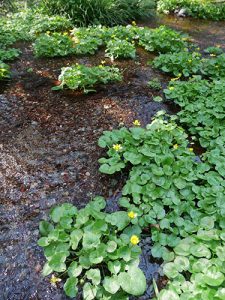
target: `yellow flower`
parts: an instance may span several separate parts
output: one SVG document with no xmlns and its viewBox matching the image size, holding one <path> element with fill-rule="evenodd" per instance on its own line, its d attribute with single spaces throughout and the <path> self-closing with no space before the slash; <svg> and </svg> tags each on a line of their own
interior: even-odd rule
<svg viewBox="0 0 225 300">
<path fill-rule="evenodd" d="M 139 120 L 135 120 L 133 123 L 133 125 L 138 126 L 142 125 L 141 124 Z"/>
<path fill-rule="evenodd" d="M 180 79 L 180 78 L 182 75 L 180 72 L 176 78 L 172 78 L 171 81 L 175 81 L 179 79 Z"/>
<path fill-rule="evenodd" d="M 171 91 L 174 90 L 174 87 L 169 87 L 170 92 Z"/>
<path fill-rule="evenodd" d="M 193 152 L 193 148 L 189 148 L 189 151 L 192 152 Z"/>
<path fill-rule="evenodd" d="M 113 147 L 114 150 L 118 152 L 120 150 L 122 150 L 122 146 L 119 144 L 114 144 Z"/>
<path fill-rule="evenodd" d="M 133 245 L 137 245 L 138 244 L 140 240 L 139 240 L 138 236 L 134 235 L 132 235 L 130 239 L 131 244 Z"/>
<path fill-rule="evenodd" d="M 135 26 L 137 25 L 135 21 L 132 21 L 132 25 Z"/>
<path fill-rule="evenodd" d="M 178 149 L 179 145 L 178 147 L 178 144 L 174 144 L 173 147 L 174 149 Z"/>
<path fill-rule="evenodd" d="M 215 57 L 216 55 L 211 53 L 210 55 L 211 57 Z"/>
<path fill-rule="evenodd" d="M 51 285 L 56 286 L 57 283 L 61 281 L 61 279 L 57 277 L 56 278 L 53 274 L 50 280 Z"/>
<path fill-rule="evenodd" d="M 137 213 L 132 212 L 134 211 L 129 211 L 131 212 L 128 212 L 128 217 L 132 219 L 133 219 L 137 217 Z"/>
<path fill-rule="evenodd" d="M 48 31 L 45 33 L 49 35 L 50 33 L 50 31 Z"/>
<path fill-rule="evenodd" d="M 66 32 L 63 33 L 64 37 L 65 36 L 69 34 Z"/>
<path fill-rule="evenodd" d="M 103 65 L 107 62 L 103 60 L 101 62 L 102 66 Z"/>
<path fill-rule="evenodd" d="M 197 47 L 199 48 L 195 49 L 199 51 L 200 49 L 200 47 Z"/>
<path fill-rule="evenodd" d="M 217 43 L 216 47 L 219 48 L 222 46 L 218 44 Z"/>
</svg>

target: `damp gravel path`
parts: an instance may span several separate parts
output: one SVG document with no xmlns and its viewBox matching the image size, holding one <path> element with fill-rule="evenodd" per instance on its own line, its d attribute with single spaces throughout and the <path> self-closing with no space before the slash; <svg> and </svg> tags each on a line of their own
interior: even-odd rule
<svg viewBox="0 0 225 300">
<path fill-rule="evenodd" d="M 97 89 L 97 93 L 86 95 L 78 92 L 68 91 L 54 92 L 50 90 L 57 82 L 57 78 L 62 67 L 76 63 L 99 64 L 104 57 L 104 53 L 100 51 L 96 56 L 76 58 L 72 57 L 60 59 L 37 59 L 33 57 L 31 44 L 19 43 L 22 53 L 19 59 L 11 65 L 13 73 L 12 80 L 0 86 L 0 243 L 0 300 L 60 300 L 67 299 L 61 289 L 52 288 L 47 279 L 42 278 L 41 271 L 44 261 L 42 251 L 36 244 L 38 237 L 38 224 L 40 220 L 47 217 L 50 208 L 59 203 L 70 202 L 79 207 L 83 206 L 95 195 L 101 195 L 109 199 L 108 209 L 112 211 L 117 208 L 116 202 L 125 179 L 121 174 L 111 177 L 100 174 L 98 170 L 98 159 L 104 153 L 97 145 L 97 141 L 104 130 L 109 130 L 123 125 L 130 126 L 134 119 L 139 119 L 143 125 L 149 123 L 152 117 L 157 111 L 164 109 L 169 113 L 176 113 L 176 108 L 167 104 L 153 102 L 153 96 L 160 95 L 147 88 L 147 82 L 156 77 L 160 79 L 164 88 L 170 78 L 147 66 L 147 61 L 155 56 L 138 49 L 138 55 L 135 61 L 119 61 L 115 63 L 124 70 L 124 82 L 102 86 Z M 193 37 L 201 46 L 211 42 L 222 45 L 224 23 L 212 22 L 196 22 L 178 19 L 167 17 L 156 22 L 170 25 L 175 28 L 190 32 L 192 27 L 187 28 L 186 21 L 194 28 Z M 160 281 L 160 266 L 150 258 L 151 240 L 143 240 L 143 250 L 144 254 L 141 258 L 141 266 L 146 274 L 149 285 L 148 294 L 138 299 L 149 299 L 152 294 L 152 276 Z"/>
</svg>

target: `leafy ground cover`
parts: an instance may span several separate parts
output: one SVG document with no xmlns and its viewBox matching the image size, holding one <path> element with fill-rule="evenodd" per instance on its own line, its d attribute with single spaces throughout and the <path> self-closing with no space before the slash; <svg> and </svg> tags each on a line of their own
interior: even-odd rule
<svg viewBox="0 0 225 300">
<path fill-rule="evenodd" d="M 71 69 L 83 73 L 85 81 L 74 83 L 74 76 L 68 76 L 68 82 L 88 89 L 95 82 L 99 67 L 86 68 L 87 58 L 63 60 L 49 60 L 52 64 L 50 69 L 48 60 L 31 59 L 26 65 L 27 73 L 19 60 L 13 64 L 18 67 L 25 79 L 16 81 L 15 88 L 21 92 L 21 101 L 12 100 L 13 114 L 9 114 L 12 108 L 8 107 L 4 110 L 4 99 L 0 102 L 1 108 L 6 112 L 4 118 L 0 118 L 1 123 L 5 126 L 0 135 L 4 137 L 13 129 L 16 133 L 10 148 L 18 147 L 20 153 L 14 153 L 19 164 L 10 153 L 2 149 L 4 168 L 8 165 L 15 179 L 6 186 L 7 182 L 3 182 L 4 187 L 12 190 L 5 197 L 12 197 L 13 218 L 21 220 L 24 214 L 26 218 L 26 224 L 17 223 L 26 228 L 22 243 L 25 250 L 21 255 L 26 255 L 33 267 L 31 256 L 34 246 L 27 248 L 28 243 L 26 239 L 30 234 L 35 244 L 37 235 L 33 230 L 40 219 L 40 214 L 36 212 L 38 200 L 44 207 L 46 220 L 48 208 L 66 200 L 74 203 L 77 199 L 82 198 L 81 210 L 70 204 L 63 204 L 52 209 L 50 214 L 51 220 L 49 224 L 45 221 L 40 223 L 41 238 L 38 244 L 43 247 L 47 263 L 44 268 L 44 275 L 53 273 L 50 280 L 53 287 L 64 285 L 65 292 L 69 297 L 79 296 L 82 291 L 85 299 L 128 299 L 130 295 L 141 297 L 146 287 L 146 281 L 139 267 L 142 242 L 147 237 L 153 240 L 152 255 L 164 260 L 164 273 L 169 280 L 167 287 L 158 292 L 155 284 L 156 297 L 161 300 L 168 299 L 223 299 L 224 293 L 223 251 L 224 245 L 224 209 L 223 205 L 224 185 L 224 131 L 218 119 L 223 121 L 223 55 L 211 53 L 219 57 L 210 56 L 210 76 L 203 74 L 204 78 L 196 77 L 188 81 L 180 81 L 180 73 L 172 81 L 164 92 L 169 103 L 176 102 L 181 108 L 177 119 L 161 112 L 145 128 L 143 120 L 135 120 L 129 128 L 118 123 L 131 120 L 130 112 L 138 110 L 133 104 L 140 100 L 145 117 L 149 107 L 146 99 L 150 99 L 152 91 L 147 85 L 150 75 L 138 79 L 137 74 L 144 65 L 144 73 L 151 69 L 145 64 L 151 55 L 137 63 L 143 63 L 139 68 L 134 62 L 130 68 L 127 61 L 118 64 L 129 68 L 127 73 L 131 72 L 135 77 L 125 75 L 125 79 L 117 89 L 114 85 L 104 92 L 104 100 L 98 92 L 96 98 L 73 93 L 68 97 L 63 94 L 50 92 L 52 85 L 61 66 L 74 65 Z M 97 157 L 104 155 L 96 146 L 96 140 L 104 128 L 108 128 L 99 141 L 100 146 L 107 149 L 107 153 L 100 160 L 100 171 L 104 174 L 123 174 L 112 188 L 121 188 L 123 195 L 118 197 L 120 208 L 115 212 L 106 212 L 104 198 L 98 198 L 83 207 L 84 192 L 92 191 L 92 195 L 84 195 L 89 199 L 104 185 L 104 193 L 108 196 L 108 186 L 98 174 L 96 168 Z M 134 41 L 137 46 L 142 36 L 148 29 L 130 25 L 122 30 L 108 29 L 105 41 L 110 42 L 113 32 L 118 39 L 127 38 L 128 44 Z M 46 297 L 55 298 L 59 297 L 57 289 L 50 290 L 46 282 L 42 281 L 36 292 L 32 291 L 28 294 L 26 285 L 20 296 L 25 299 L 33 297 L 43 289 Z M 197 156 L 188 132 L 194 135 L 207 150 L 201 157 Z M 18 236 L 17 230 L 12 244 L 3 244 L 12 261 L 17 248 Z M 166 39 L 165 48 L 159 43 L 156 35 L 151 43 L 158 45 L 154 49 L 154 54 L 171 52 Z M 189 44 L 185 37 L 177 32 L 178 49 L 186 48 Z M 26 273 L 26 278 L 32 278 L 32 284 L 41 280 L 32 268 L 32 273 Z M 115 65 L 105 67 L 103 62 L 100 82 L 109 75 L 104 72 Z M 96 38 L 102 43 L 102 28 L 94 29 Z M 8 284 L 2 295 L 9 299 L 20 293 L 9 294 Z M 87 171 L 85 160 L 88 160 L 87 166 L 93 166 L 95 180 Z M 101 62 L 102 57 L 96 55 L 90 65 L 95 65 Z M 213 127 L 208 136 L 208 124 L 219 124 L 219 130 Z M 111 95 L 125 90 L 117 102 Z M 18 199 L 26 204 L 20 208 L 14 209 Z M 203 111 L 209 106 L 204 116 L 198 114 L 200 104 Z M 81 129 L 79 124 L 93 124 L 93 127 Z M 28 152 L 35 154 L 23 165 Z M 201 117 L 203 122 L 196 127 L 192 124 Z M 218 59 L 221 60 L 219 73 L 215 67 Z M 161 74 L 154 69 L 152 73 L 162 80 Z M 26 51 L 22 58 L 23 64 L 27 61 L 28 56 Z M 175 31 L 170 32 L 174 38 L 171 47 L 176 43 Z M 40 262 L 40 253 L 38 249 L 35 259 Z M 92 82 L 84 75 L 93 74 Z M 136 90 L 127 84 L 132 80 Z M 204 91 L 211 100 L 203 99 Z M 37 137 L 32 148 L 32 135 Z M 81 186 L 79 190 L 74 188 L 78 181 Z M 15 118 L 18 122 L 12 128 L 12 122 Z M 81 169 L 73 173 L 78 164 Z M 137 48 L 137 58 L 142 53 Z M 65 139 L 65 144 L 60 144 L 61 138 Z M 9 93 L 14 94 L 14 85 Z M 116 123 L 120 129 L 114 131 Z M 19 182 L 19 190 L 14 186 Z M 44 133 L 46 142 L 42 143 Z M 199 100 L 193 102 L 193 96 Z M 124 106 L 124 97 L 128 104 Z M 41 81 L 45 87 L 40 88 Z M 45 174 L 40 172 L 43 167 Z M 4 271 L 10 270 L 10 265 Z M 41 64 L 37 69 L 36 63 Z M 191 119 L 183 120 L 187 116 Z M 98 123 L 105 122 L 103 126 Z"/>
<path fill-rule="evenodd" d="M 165 26 L 161 26 L 155 29 L 150 29 L 146 27 L 137 27 L 134 22 L 134 25 L 108 27 L 100 26 L 75 28 L 71 31 L 71 35 L 67 37 L 63 37 L 59 34 L 55 34 L 51 35 L 50 32 L 37 38 L 34 44 L 34 50 L 37 55 L 49 57 L 48 48 L 52 47 L 50 52 L 52 57 L 59 56 L 59 48 L 66 47 L 66 51 L 62 50 L 63 55 L 75 54 L 80 55 L 91 54 L 95 54 L 98 49 L 102 46 L 106 47 L 105 55 L 106 57 L 117 58 L 130 58 L 134 59 L 137 46 L 141 46 L 146 50 L 150 52 L 161 53 L 174 52 L 181 51 L 187 48 L 189 44 L 188 36 L 180 33 Z M 66 45 L 62 42 L 64 40 L 66 41 Z"/>
<path fill-rule="evenodd" d="M 172 13 L 180 9 L 185 9 L 187 15 L 197 18 L 209 19 L 216 20 L 225 20 L 225 6 L 222 0 L 217 2 L 205 0 L 204 1 L 200 0 L 160 0 L 157 2 L 157 6 L 158 12 L 165 13 L 171 12 Z"/>
<path fill-rule="evenodd" d="M 104 132 L 99 141 L 99 146 L 108 149 L 107 156 L 100 159 L 100 172 L 111 175 L 129 169 L 129 174 L 122 191 L 122 196 L 118 201 L 122 210 L 108 215 L 101 214 L 95 201 L 88 204 L 82 213 L 82 218 L 75 208 L 71 207 L 71 216 L 64 207 L 56 207 L 53 221 L 60 224 L 55 228 L 49 223 L 43 223 L 51 230 L 39 240 L 39 245 L 47 249 L 45 255 L 48 261 L 44 268 L 44 276 L 56 271 L 59 277 L 52 276 L 53 283 L 61 281 L 60 273 L 69 274 L 64 286 L 65 293 L 71 297 L 76 296 L 81 282 L 79 276 L 82 275 L 83 293 L 84 299 L 114 299 L 114 297 L 128 299 L 129 295 L 142 295 L 146 287 L 145 278 L 138 267 L 140 251 L 135 251 L 136 257 L 132 257 L 132 250 L 125 250 L 129 243 L 135 245 L 139 243 L 143 231 L 148 230 L 154 244 L 151 251 L 153 256 L 164 260 L 163 270 L 169 281 L 166 289 L 159 291 L 155 287 L 156 297 L 160 300 L 169 298 L 178 299 L 212 299 L 222 299 L 225 278 L 222 267 L 224 262 L 219 258 L 224 246 L 223 242 L 224 228 L 222 199 L 225 192 L 223 162 L 217 160 L 218 156 L 223 154 L 221 144 L 217 145 L 219 137 L 224 135 L 224 111 L 223 107 L 224 83 L 224 54 L 216 53 L 211 53 L 211 49 L 206 50 L 212 57 L 204 59 L 199 52 L 188 50 L 187 37 L 163 27 L 154 30 L 133 26 L 127 27 L 123 35 L 130 29 L 132 34 L 127 36 L 123 45 L 113 32 L 117 33 L 117 28 L 109 29 L 102 27 L 83 29 L 76 29 L 73 33 L 78 40 L 91 38 L 99 40 L 101 45 L 108 39 L 106 53 L 110 58 L 135 56 L 134 43 L 138 41 L 146 50 L 161 53 L 153 62 L 153 66 L 176 76 L 164 91 L 167 99 L 172 100 L 182 108 L 176 117 L 167 116 L 164 112 L 158 113 L 152 123 L 143 128 L 138 120 L 134 121 L 134 127 Z M 83 88 L 85 92 L 90 92 L 89 88 L 104 78 L 104 83 L 108 81 L 106 74 L 111 68 L 103 66 L 89 68 L 81 65 L 76 66 L 64 68 L 59 78 L 62 84 L 55 89 L 61 89 L 65 85 L 72 89 Z M 198 138 L 202 147 L 209 147 L 209 152 L 199 159 L 195 154 L 185 131 L 177 123 L 187 125 L 194 141 Z M 127 265 L 121 268 L 121 261 L 115 265 L 119 266 L 116 273 L 109 268 L 108 261 L 120 258 L 129 263 L 130 258 L 137 259 L 135 267 Z M 116 242 L 123 247 L 122 258 L 120 248 L 115 247 L 107 252 L 107 243 Z M 89 213 L 83 213 L 92 205 L 92 215 L 96 208 L 99 213 L 94 214 L 94 220 L 89 220 Z M 48 247 L 57 249 L 57 242 L 64 243 L 65 251 L 61 249 L 48 253 Z M 107 231 L 109 224 L 117 226 L 116 233 L 120 232 L 119 238 L 123 243 L 118 242 L 114 229 Z M 136 283 L 136 289 L 132 288 L 134 278 L 139 272 L 141 280 Z M 188 77 L 195 76 L 187 81 L 180 81 L 181 76 Z M 72 259 L 72 266 L 67 264 L 72 255 L 79 263 Z M 94 269 L 94 264 L 103 264 L 102 268 Z M 90 241 L 86 242 L 86 233 L 87 229 Z M 81 250 L 71 252 L 68 247 Z M 121 81 L 118 68 L 116 76 Z M 56 229 L 58 237 L 54 241 Z M 106 241 L 105 234 L 110 239 Z M 104 240 L 106 245 L 100 244 Z M 95 229 L 100 222 L 101 226 Z M 113 40 L 108 40 L 110 35 Z M 105 219 L 104 223 L 99 221 Z M 102 198 L 101 203 L 105 203 Z M 207 267 L 203 267 L 207 263 Z"/>
<path fill-rule="evenodd" d="M 82 65 L 75 65 L 75 66 L 63 68 L 59 77 L 60 85 L 53 87 L 53 90 L 59 90 L 64 88 L 64 85 L 70 89 L 74 90 L 79 89 L 83 89 L 84 93 L 89 93 L 87 92 L 95 91 L 94 86 L 101 83 L 105 84 L 111 81 L 122 81 L 122 76 L 118 68 L 114 67 L 107 66 L 101 65 L 93 67 L 89 67 Z"/>
</svg>

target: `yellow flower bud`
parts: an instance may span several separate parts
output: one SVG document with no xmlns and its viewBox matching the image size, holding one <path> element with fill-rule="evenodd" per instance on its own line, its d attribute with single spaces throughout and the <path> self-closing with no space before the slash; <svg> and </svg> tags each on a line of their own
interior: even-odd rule
<svg viewBox="0 0 225 300">
<path fill-rule="evenodd" d="M 178 149 L 179 145 L 178 147 L 178 144 L 174 144 L 173 147 L 174 149 Z"/>
</svg>

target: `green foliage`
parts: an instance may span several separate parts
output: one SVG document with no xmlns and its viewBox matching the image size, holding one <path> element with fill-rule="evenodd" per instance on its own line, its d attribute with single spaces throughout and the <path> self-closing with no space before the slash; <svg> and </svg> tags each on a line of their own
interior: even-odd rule
<svg viewBox="0 0 225 300">
<path fill-rule="evenodd" d="M 111 26 L 119 24 L 124 24 L 130 21 L 149 16 L 153 7 L 154 2 L 150 0 L 70 0 L 66 1 L 60 0 L 42 0 L 42 6 L 44 10 L 51 14 L 60 14 L 65 15 L 70 17 L 75 25 L 81 26 L 85 26 L 95 24 L 99 24 Z"/>
<path fill-rule="evenodd" d="M 224 299 L 225 293 L 224 285 L 225 281 L 224 260 L 225 262 L 224 252 L 225 248 L 224 239 L 224 230 L 211 229 L 205 230 L 200 229 L 197 234 L 197 236 L 191 236 L 180 241 L 178 245 L 174 249 L 173 255 L 176 257 L 172 261 L 165 264 L 163 269 L 165 274 L 170 280 L 167 286 L 167 289 L 160 292 L 158 299 L 165 299 L 161 296 L 171 293 L 176 293 L 177 297 L 172 299 L 186 299 L 184 300 L 201 299 L 207 300 L 216 299 L 214 300 Z M 168 300 L 173 298 L 164 298 Z"/>
<path fill-rule="evenodd" d="M 20 40 L 25 41 L 29 41 L 35 39 L 36 35 L 48 31 L 57 31 L 66 30 L 72 27 L 71 23 L 66 17 L 58 16 L 48 16 L 45 14 L 36 13 L 31 10 L 26 10 L 28 11 L 12 14 L 5 18 L 0 19 L 0 47 L 3 48 L 7 47 L 11 45 L 15 42 Z"/>
<path fill-rule="evenodd" d="M 149 87 L 154 90 L 160 90 L 161 88 L 161 83 L 159 79 L 158 78 L 154 78 L 154 79 L 149 81 L 148 84 Z"/>
<path fill-rule="evenodd" d="M 225 85 L 225 80 L 223 79 L 210 82 L 206 80 L 202 80 L 200 77 L 196 77 L 188 81 L 181 81 L 171 82 L 168 89 L 164 90 L 167 99 L 172 100 L 179 105 L 183 109 L 178 114 L 180 122 L 186 124 L 189 128 L 191 134 L 198 135 L 200 143 L 204 147 L 209 146 L 212 140 L 222 135 L 224 131 L 225 113 L 224 93 Z"/>
<path fill-rule="evenodd" d="M 130 240 L 133 230 L 130 224 L 130 220 L 126 212 L 120 211 L 110 214 L 103 212 L 106 204 L 102 197 L 95 197 L 85 208 L 78 210 L 71 204 L 66 203 L 60 206 L 53 208 L 50 214 L 51 219 L 51 223 L 43 220 L 40 224 L 40 232 L 42 236 L 38 242 L 39 246 L 43 247 L 45 256 L 47 261 L 43 269 L 43 275 L 47 276 L 54 271 L 65 279 L 64 290 L 67 296 L 72 298 L 76 296 L 79 287 L 83 284 L 83 299 L 102 299 L 105 297 L 119 299 L 128 299 L 129 294 L 139 296 L 143 294 L 146 288 L 146 282 L 145 277 L 141 270 L 137 267 L 139 262 L 139 257 L 141 250 L 138 245 L 132 245 Z M 126 234 L 122 232 L 126 228 Z"/>
<path fill-rule="evenodd" d="M 184 51 L 184 52 L 168 54 L 162 54 L 154 59 L 153 61 L 153 66 L 163 71 L 163 72 L 172 74 L 176 76 L 180 76 L 182 75 L 185 77 L 190 77 L 191 75 L 200 74 L 206 77 L 210 77 L 215 78 L 225 77 L 225 54 L 220 55 L 212 58 L 207 59 L 201 58 L 201 54 L 197 52 L 192 52 Z M 148 62 L 151 64 L 152 62 Z"/>
<path fill-rule="evenodd" d="M 214 55 L 219 55 L 223 53 L 223 49 L 222 51 L 221 47 L 217 46 L 210 46 L 212 47 L 208 47 L 203 51 L 206 53 Z"/>
<path fill-rule="evenodd" d="M 73 25 L 69 19 L 65 17 L 56 15 L 52 16 L 37 14 L 38 15 L 34 15 L 33 26 L 31 30 L 31 34 L 33 33 L 37 34 L 39 33 L 43 33 L 49 31 L 53 32 L 56 31 L 65 31 L 72 28 Z"/>
<path fill-rule="evenodd" d="M 188 40 L 188 36 L 180 33 L 176 31 L 165 26 L 160 26 L 159 28 L 153 29 L 146 29 L 141 31 L 140 34 L 139 45 L 144 47 L 147 51 L 154 52 L 164 53 L 173 52 L 179 52 L 184 50 L 187 46 L 188 45 L 187 40 Z"/>
<path fill-rule="evenodd" d="M 180 76 L 181 73 L 184 77 L 188 77 L 194 74 L 200 73 L 201 65 L 201 56 L 198 52 L 190 53 L 187 51 L 181 51 L 183 52 L 174 53 L 162 54 L 154 59 L 153 62 L 153 66 L 163 71 L 163 72 L 172 74 L 175 76 Z"/>
<path fill-rule="evenodd" d="M 193 17 L 206 19 L 219 20 L 225 20 L 225 6 L 222 0 L 220 4 L 219 2 L 196 0 L 159 0 L 157 3 L 157 10 L 162 13 L 173 12 L 178 9 L 182 9 L 184 8 L 187 12 L 188 15 Z"/>
<path fill-rule="evenodd" d="M 208 59 L 202 59 L 202 67 L 201 73 L 206 77 L 216 78 L 220 79 L 221 78 L 225 78 L 225 54 L 224 54 L 219 55 L 219 56 Z"/>
<path fill-rule="evenodd" d="M 40 57 L 49 57 L 66 56 L 73 53 L 73 42 L 71 38 L 66 34 L 62 34 L 55 32 L 56 33 L 48 34 L 43 34 L 38 37 L 33 45 L 34 49 L 35 56 Z"/>
<path fill-rule="evenodd" d="M 105 84 L 112 81 L 122 81 L 122 76 L 118 68 L 114 67 L 99 65 L 100 66 L 89 67 L 82 65 L 77 64 L 77 65 L 71 67 L 67 67 L 63 68 L 59 77 L 60 85 L 53 88 L 55 90 L 59 90 L 64 88 L 64 86 L 69 87 L 67 88 L 75 90 L 79 89 L 83 89 L 85 93 L 92 92 L 90 91 L 95 91 L 94 86 L 101 83 Z"/>
<path fill-rule="evenodd" d="M 121 26 L 107 27 L 103 26 L 81 27 L 72 29 L 70 37 L 65 38 L 64 37 L 65 42 L 67 38 L 68 49 L 66 51 L 62 50 L 64 56 L 72 53 L 78 55 L 95 54 L 98 49 L 102 46 L 106 47 L 105 54 L 106 52 L 106 57 L 109 57 L 113 59 L 118 58 L 135 58 L 136 52 L 135 46 L 139 39 L 139 44 L 149 51 L 167 52 L 170 48 L 173 51 L 177 51 L 187 46 L 186 38 L 181 34 L 171 29 L 169 29 L 164 26 L 154 29 L 153 29 L 129 25 L 125 26 Z M 42 35 L 35 42 L 34 47 L 40 47 L 41 56 L 49 56 L 48 50 L 45 55 L 45 47 L 50 50 L 52 57 L 57 56 L 59 51 L 58 44 L 65 44 L 60 41 L 64 38 L 59 33 L 53 33 L 51 36 L 49 31 L 48 34 Z"/>
<path fill-rule="evenodd" d="M 114 39 L 108 42 L 106 46 L 106 57 L 108 57 L 112 59 L 117 58 L 130 58 L 134 59 L 136 55 L 136 52 L 135 45 L 126 40 Z"/>
<path fill-rule="evenodd" d="M 6 64 L 0 61 L 0 80 L 2 80 L 10 77 L 10 73 L 9 66 Z"/>
<path fill-rule="evenodd" d="M 21 51 L 17 49 L 13 48 L 11 48 L 7 50 L 1 49 L 0 50 L 0 61 L 7 61 L 12 60 L 16 58 L 20 55 Z"/>
</svg>

